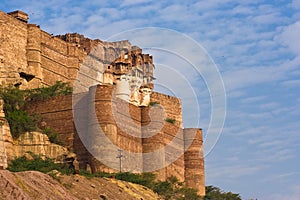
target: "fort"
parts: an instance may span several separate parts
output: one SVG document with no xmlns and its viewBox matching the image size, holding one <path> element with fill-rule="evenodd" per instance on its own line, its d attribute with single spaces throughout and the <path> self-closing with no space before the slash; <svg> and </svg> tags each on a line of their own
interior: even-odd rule
<svg viewBox="0 0 300 200">
<path fill-rule="evenodd" d="M 98 39 L 93 40 L 76 33 L 54 36 L 44 31 L 37 25 L 28 23 L 28 15 L 21 11 L 6 13 L 0 11 L 0 82 L 3 87 L 12 85 L 21 89 L 29 89 L 52 85 L 57 81 L 68 82 L 74 87 L 73 95 L 59 96 L 46 101 L 36 103 L 30 107 L 29 112 L 36 113 L 40 115 L 47 126 L 53 128 L 60 136 L 63 142 L 63 147 L 76 154 L 74 164 L 79 169 L 89 169 L 93 172 L 106 171 L 106 172 L 127 171 L 136 173 L 149 172 L 154 172 L 159 180 L 165 180 L 169 177 L 175 176 L 189 187 L 197 189 L 202 197 L 205 193 L 204 161 L 202 146 L 202 130 L 198 128 L 183 128 L 181 102 L 178 98 L 153 91 L 155 79 L 153 73 L 155 68 L 152 55 L 144 54 L 140 48 L 131 45 L 129 41 L 106 42 Z M 0 109 L 1 126 L 0 131 L 0 167 L 5 168 L 9 162 L 17 156 L 10 138 L 9 127 L 5 121 L 5 116 L 2 109 Z"/>
</svg>

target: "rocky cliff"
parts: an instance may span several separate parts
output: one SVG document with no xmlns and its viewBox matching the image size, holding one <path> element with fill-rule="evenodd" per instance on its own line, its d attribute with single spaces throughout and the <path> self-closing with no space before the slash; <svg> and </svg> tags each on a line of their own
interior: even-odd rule
<svg viewBox="0 0 300 200">
<path fill-rule="evenodd" d="M 135 184 L 113 179 L 101 178 L 87 178 L 77 175 L 68 176 L 64 175 L 59 175 L 54 179 L 49 175 L 34 171 L 30 171 L 14 173 L 4 170 L 0 170 L 0 200 L 17 200 L 21 199 L 23 200 L 38 199 L 73 200 L 82 199 L 87 200 L 91 199 L 114 200 L 124 199 L 129 200 L 150 200 L 159 199 L 158 195 L 148 188 Z"/>
<path fill-rule="evenodd" d="M 44 134 L 37 132 L 27 132 L 23 134 L 18 138 L 14 140 L 11 135 L 7 121 L 2 118 L 0 126 L 0 153 L 1 157 L 0 161 L 0 165 L 2 168 L 6 168 L 8 163 L 13 160 L 17 157 L 28 156 L 31 154 L 39 155 L 42 157 L 46 157 L 52 159 L 56 162 L 62 163 L 67 162 L 70 160 L 74 160 L 76 155 L 74 153 L 70 153 L 67 148 L 50 142 L 48 136 Z"/>
</svg>

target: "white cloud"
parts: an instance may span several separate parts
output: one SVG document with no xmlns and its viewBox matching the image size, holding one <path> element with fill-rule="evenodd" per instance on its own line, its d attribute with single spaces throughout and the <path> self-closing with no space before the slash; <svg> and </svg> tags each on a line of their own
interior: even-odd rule
<svg viewBox="0 0 300 200">
<path fill-rule="evenodd" d="M 139 4 L 142 4 L 151 2 L 151 0 L 126 0 L 122 2 L 121 7 L 126 6 L 135 6 Z"/>
<path fill-rule="evenodd" d="M 256 96 L 252 97 L 248 97 L 244 99 L 241 100 L 243 101 L 240 101 L 244 104 L 247 104 L 260 102 L 265 99 L 266 99 L 266 96 Z"/>
<path fill-rule="evenodd" d="M 270 110 L 272 111 L 280 107 L 280 104 L 276 102 L 271 102 L 271 101 L 269 102 L 260 104 L 259 107 L 264 110 Z M 273 116 L 273 113 L 272 114 Z"/>
<path fill-rule="evenodd" d="M 288 80 L 286 81 L 285 81 L 282 83 L 283 85 L 288 87 L 292 87 L 297 88 L 295 87 L 299 88 L 300 84 L 300 80 Z"/>
<path fill-rule="evenodd" d="M 273 67 L 251 67 L 253 68 L 248 68 L 237 70 L 231 71 L 227 71 L 223 73 L 223 78 L 225 83 L 226 89 L 227 90 L 229 91 L 237 89 L 242 88 L 253 86 L 257 84 L 266 83 L 275 81 L 280 80 L 285 77 L 285 73 L 282 73 L 281 69 L 277 69 Z"/>
<path fill-rule="evenodd" d="M 298 21 L 284 28 L 283 32 L 282 33 L 277 39 L 285 45 L 287 45 L 289 48 L 295 55 L 300 56 L 300 45 L 295 41 L 299 41 L 300 29 L 300 21 Z"/>
<path fill-rule="evenodd" d="M 266 168 L 266 166 L 260 165 L 252 166 L 237 164 L 235 164 L 239 162 L 238 160 L 237 162 L 229 164 L 230 165 L 211 165 L 210 168 L 206 169 L 207 172 L 206 173 L 214 179 L 222 178 L 222 179 L 226 178 L 227 179 L 237 179 L 242 177 L 251 175 L 256 173 L 256 172 Z"/>
<path fill-rule="evenodd" d="M 292 3 L 291 4 L 293 8 L 299 10 L 300 8 L 300 1 L 298 0 L 292 0 Z"/>
<path fill-rule="evenodd" d="M 232 11 L 233 14 L 245 15 L 249 15 L 253 13 L 254 12 L 254 8 L 251 6 L 237 5 Z"/>
</svg>

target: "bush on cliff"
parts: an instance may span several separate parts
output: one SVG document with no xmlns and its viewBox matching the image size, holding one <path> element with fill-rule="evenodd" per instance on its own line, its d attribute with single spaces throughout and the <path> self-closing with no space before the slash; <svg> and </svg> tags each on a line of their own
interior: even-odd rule
<svg viewBox="0 0 300 200">
<path fill-rule="evenodd" d="M 110 178 L 114 177 L 114 175 L 110 173 L 104 172 L 99 172 L 91 173 L 85 170 L 79 170 L 78 173 L 79 175 L 84 176 L 88 178 L 95 178 L 93 177 L 102 178 Z"/>
<path fill-rule="evenodd" d="M 0 88 L 0 97 L 4 102 L 4 110 L 6 118 L 10 126 L 12 135 L 14 139 L 18 138 L 22 133 L 38 130 L 38 126 L 39 118 L 36 114 L 30 114 L 25 111 L 27 106 L 31 103 L 34 103 L 39 101 L 43 101 L 56 96 L 66 95 L 72 93 L 72 87 L 70 87 L 68 83 L 57 82 L 53 86 L 38 88 L 30 90 L 21 90 L 17 87 L 11 86 L 4 88 Z M 58 134 L 52 133 L 48 135 L 50 139 L 50 141 L 59 142 L 57 135 Z"/>
<path fill-rule="evenodd" d="M 10 171 L 14 172 L 27 171 L 33 170 L 34 171 L 39 171 L 45 173 L 49 172 L 53 170 L 56 170 L 64 174 L 70 174 L 74 172 L 73 169 L 71 169 L 64 167 L 59 164 L 52 162 L 54 161 L 48 158 L 44 159 L 43 160 L 40 156 L 32 154 L 30 155 L 34 158 L 32 159 L 27 159 L 25 156 L 17 158 L 11 162 L 7 169 Z"/>
<path fill-rule="evenodd" d="M 175 124 L 176 120 L 171 118 L 166 118 L 165 121 L 172 124 Z"/>
<path fill-rule="evenodd" d="M 89 173 L 85 171 L 80 170 L 79 174 L 90 178 L 94 177 L 98 177 L 115 178 L 121 180 L 138 184 L 145 186 L 151 189 L 165 199 L 168 200 L 174 199 L 179 200 L 198 200 L 202 199 L 198 194 L 197 196 L 197 190 L 187 187 L 175 177 L 170 177 L 165 181 L 155 181 L 155 175 L 151 173 L 137 174 L 127 172 L 117 173 L 112 173 L 112 174 L 103 172 L 93 173 Z M 56 170 L 64 174 L 69 174 L 74 173 L 74 170 L 60 165 L 55 163 L 50 159 L 42 159 L 39 155 L 30 154 L 33 158 L 31 161 L 24 156 L 16 159 L 12 161 L 8 168 L 11 172 L 16 172 L 32 170 L 47 173 L 53 170 Z M 220 189 L 216 187 L 212 186 L 206 186 L 206 195 L 202 198 L 205 200 L 214 200 L 218 199 L 235 200 L 241 200 L 241 195 L 230 192 L 224 192 Z"/>
<path fill-rule="evenodd" d="M 154 186 L 152 187 L 153 191 L 154 191 L 160 195 L 165 199 L 167 200 L 171 199 L 182 200 L 198 200 L 202 198 L 197 194 L 197 190 L 184 186 L 184 183 L 180 182 L 179 182 L 177 178 L 173 176 L 171 176 L 165 181 L 161 181 L 155 182 Z"/>
<path fill-rule="evenodd" d="M 114 176 L 116 179 L 134 183 L 145 186 L 152 189 L 155 178 L 155 175 L 151 173 L 135 174 L 127 172 L 123 172 L 121 173 L 116 173 Z"/>
<path fill-rule="evenodd" d="M 7 112 L 6 117 L 6 118 L 10 125 L 10 128 L 13 138 L 17 138 L 22 134 L 28 131 L 34 131 L 37 129 L 37 125 L 36 124 L 35 119 L 26 112 L 22 110 L 14 110 L 10 112 Z"/>
<path fill-rule="evenodd" d="M 53 143 L 60 145 L 62 145 L 62 143 L 61 138 L 60 138 L 58 133 L 57 133 L 51 128 L 46 127 L 48 128 L 43 128 L 42 131 L 44 135 L 45 133 L 48 137 L 50 142 Z"/>
<path fill-rule="evenodd" d="M 47 87 L 43 87 L 30 90 L 27 90 L 26 93 L 26 101 L 31 103 L 33 102 L 44 101 L 53 97 L 57 96 L 61 96 L 65 95 L 72 94 L 72 87 L 68 84 L 70 83 L 66 83 L 59 81 L 57 81 L 54 85 Z"/>
<path fill-rule="evenodd" d="M 114 178 L 120 180 L 137 184 L 142 185 L 151 189 L 162 197 L 167 200 L 169 199 L 184 200 L 197 200 L 202 198 L 197 194 L 197 190 L 191 188 L 185 187 L 183 183 L 178 181 L 179 180 L 175 177 L 170 177 L 165 181 L 155 181 L 155 174 L 151 173 L 136 174 L 127 172 L 113 173 L 97 172 L 99 173 L 89 173 L 85 171 L 80 170 L 78 174 L 85 176 L 89 178 L 94 177 L 99 177 Z"/>
<path fill-rule="evenodd" d="M 11 86 L 10 86 L 6 88 L 1 88 L 0 93 L 0 98 L 3 99 L 4 103 L 3 110 L 4 108 L 5 115 L 10 127 L 13 138 L 17 138 L 23 133 L 27 131 L 33 131 L 37 128 L 34 117 L 25 111 L 24 110 L 24 106 L 25 108 L 27 102 L 25 100 L 25 91 L 21 90 L 18 88 Z"/>
</svg>

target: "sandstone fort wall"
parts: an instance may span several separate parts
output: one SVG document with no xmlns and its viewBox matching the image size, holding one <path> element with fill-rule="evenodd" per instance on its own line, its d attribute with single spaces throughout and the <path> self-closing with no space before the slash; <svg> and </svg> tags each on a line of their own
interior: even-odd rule
<svg viewBox="0 0 300 200">
<path fill-rule="evenodd" d="M 99 40 L 92 40 L 78 34 L 68 34 L 60 36 L 54 36 L 42 30 L 36 25 L 27 23 L 28 18 L 27 14 L 19 11 L 7 14 L 0 11 L 0 82 L 3 86 L 11 84 L 22 89 L 35 88 L 53 84 L 57 81 L 68 82 L 84 89 L 76 95 L 75 101 L 72 95 L 57 97 L 33 105 L 27 110 L 41 115 L 43 126 L 50 127 L 59 134 L 65 147 L 76 153 L 80 169 L 90 169 L 94 172 L 102 171 L 113 172 L 118 171 L 119 162 L 118 153 L 122 154 L 120 170 L 134 172 L 147 172 L 154 168 L 158 179 L 163 180 L 171 176 L 176 176 L 180 181 L 184 181 L 187 186 L 198 189 L 200 195 L 204 195 L 205 191 L 204 174 L 204 162 L 202 150 L 202 132 L 198 129 L 183 129 L 182 118 L 182 105 L 180 99 L 167 95 L 155 92 L 150 93 L 150 102 L 154 104 L 149 106 L 137 106 L 115 97 L 115 85 L 123 68 L 126 72 L 126 65 L 140 65 L 151 69 L 147 77 L 151 79 L 153 71 L 152 56 L 143 54 L 141 49 L 132 47 L 128 41 L 112 42 L 106 42 Z M 117 62 L 122 63 L 121 70 L 109 71 L 109 67 L 117 58 Z M 108 71 L 101 79 L 103 85 L 99 85 L 98 71 Z M 106 137 L 119 150 L 108 144 L 99 145 Z M 2 131 L 7 139 L 8 128 L 1 127 Z M 155 158 L 143 156 L 156 151 Z M 109 161 L 114 167 L 108 167 L 102 159 Z M 134 53 L 128 55 L 130 60 L 123 56 L 130 51 Z M 153 85 L 150 79 L 147 86 L 152 89 Z M 173 124 L 166 121 L 166 119 L 174 120 Z M 97 69 L 89 67 L 90 64 L 95 65 Z M 2 136 L 0 143 L 4 141 Z M 78 128 L 77 123 L 82 125 Z M 113 72 L 116 79 L 114 81 Z M 2 147 L 1 152 L 5 151 Z M 99 134 L 102 131 L 104 135 Z"/>
<path fill-rule="evenodd" d="M 175 176 L 181 181 L 185 181 L 188 186 L 199 189 L 199 185 L 204 185 L 204 171 L 199 169 L 204 169 L 204 163 L 203 158 L 198 158 L 201 154 L 202 144 L 202 132 L 198 129 L 183 129 L 176 124 L 172 124 L 161 120 L 161 113 L 165 112 L 171 112 L 175 105 L 180 105 L 180 100 L 176 98 L 161 94 L 155 93 L 155 101 L 160 103 L 154 106 L 138 107 L 113 97 L 113 93 L 114 89 L 112 85 L 98 85 L 92 94 L 83 94 L 87 97 L 82 105 L 89 105 L 83 109 L 90 109 L 90 106 L 94 107 L 97 120 L 106 137 L 110 139 L 113 144 L 125 151 L 137 153 L 149 153 L 168 146 L 160 156 L 155 161 L 144 158 L 140 159 L 129 155 L 123 159 L 123 166 L 122 170 L 126 171 L 130 168 L 132 172 L 141 172 L 153 167 L 153 165 L 165 165 L 165 167 L 155 171 L 158 179 L 163 180 L 171 176 Z M 118 170 L 112 169 L 99 161 L 86 150 L 78 136 L 75 128 L 72 110 L 72 96 L 70 96 L 57 97 L 47 101 L 36 104 L 31 110 L 32 112 L 39 113 L 48 126 L 61 134 L 64 143 L 78 155 L 78 160 L 80 167 L 85 169 L 88 164 L 94 172 L 100 171 L 113 172 Z M 90 145 L 97 145 L 97 140 L 102 139 L 93 128 L 87 128 L 86 135 L 81 135 L 81 137 L 91 137 L 93 139 Z M 117 165 L 119 161 L 115 158 L 119 153 L 116 151 L 113 157 L 108 158 Z M 82 118 L 89 119 L 91 113 L 86 113 Z M 92 119 L 88 127 L 92 127 L 96 125 Z M 132 163 L 137 163 L 135 170 L 132 170 Z M 172 160 L 176 154 L 180 155 L 178 159 Z M 151 114 L 151 110 L 158 114 L 156 116 Z M 164 108 L 163 104 L 172 106 Z M 181 110 L 177 106 L 176 111 Z M 201 193 L 205 190 L 200 188 Z M 179 154 L 185 152 L 184 154 Z"/>
<path fill-rule="evenodd" d="M 10 84 L 10 83 L 14 84 L 18 83 L 20 78 L 19 71 L 27 71 L 26 66 L 27 68 L 27 55 L 26 57 L 27 51 L 27 24 L 15 19 L 15 18 L 0 11 L 0 82 L 6 84 Z"/>
</svg>

